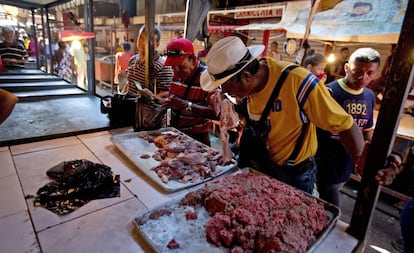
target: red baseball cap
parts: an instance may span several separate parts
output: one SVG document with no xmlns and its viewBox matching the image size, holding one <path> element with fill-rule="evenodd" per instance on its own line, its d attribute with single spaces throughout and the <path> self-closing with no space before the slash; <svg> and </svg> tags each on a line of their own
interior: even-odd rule
<svg viewBox="0 0 414 253">
<path fill-rule="evenodd" d="M 166 66 L 176 66 L 181 64 L 188 55 L 194 55 L 194 48 L 192 42 L 187 39 L 183 38 L 177 38 L 167 44 L 167 50 L 166 52 L 167 58 L 164 64 Z"/>
</svg>

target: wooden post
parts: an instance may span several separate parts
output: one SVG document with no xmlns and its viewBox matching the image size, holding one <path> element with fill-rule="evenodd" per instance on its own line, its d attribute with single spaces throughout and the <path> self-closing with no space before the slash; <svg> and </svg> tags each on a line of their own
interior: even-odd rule
<svg viewBox="0 0 414 253">
<path fill-rule="evenodd" d="M 87 62 L 87 81 L 88 87 L 87 85 L 88 94 L 91 95 L 95 94 L 96 90 L 95 79 L 95 42 L 95 38 L 90 38 L 92 39 L 87 39 L 89 60 Z M 85 8 L 84 10 L 85 29 L 86 32 L 94 32 L 94 25 L 93 0 L 88 0 L 84 2 Z M 113 81 L 112 71 L 110 71 L 111 81 L 111 90 L 113 94 L 114 85 L 112 85 Z M 112 64 L 109 65 L 112 67 Z"/>
<path fill-rule="evenodd" d="M 262 57 L 264 57 L 268 55 L 268 48 L 269 44 L 270 32 L 269 30 L 264 30 L 263 33 L 263 38 L 262 42 L 265 47 L 265 49 L 262 54 Z"/>
<path fill-rule="evenodd" d="M 145 27 L 147 34 L 147 38 L 145 50 L 145 66 L 146 64 L 145 78 L 146 82 L 145 87 L 154 87 L 154 55 L 155 47 L 154 42 L 154 38 L 155 12 L 155 1 L 151 0 L 145 0 Z"/>
<path fill-rule="evenodd" d="M 392 148 L 401 113 L 413 80 L 414 46 L 414 11 L 414 0 L 409 0 L 400 34 L 397 48 L 391 64 L 390 74 L 388 76 L 383 100 L 379 112 L 370 148 L 368 152 L 364 171 L 359 189 L 350 224 L 347 232 L 359 240 L 364 244 L 367 233 L 380 191 L 380 186 L 376 183 L 375 178 L 376 172 L 384 167 L 387 158 Z"/>
</svg>

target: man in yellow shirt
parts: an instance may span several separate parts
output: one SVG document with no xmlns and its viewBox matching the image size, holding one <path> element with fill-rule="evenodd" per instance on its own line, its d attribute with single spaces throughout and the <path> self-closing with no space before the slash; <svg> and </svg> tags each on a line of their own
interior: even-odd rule
<svg viewBox="0 0 414 253">
<path fill-rule="evenodd" d="M 354 160 L 358 161 L 363 151 L 364 141 L 361 132 L 354 122 L 352 117 L 343 110 L 331 96 L 323 83 L 307 70 L 301 67 L 292 69 L 281 86 L 279 95 L 269 103 L 270 111 L 268 115 L 264 115 L 264 130 L 260 131 L 257 126 L 253 128 L 257 135 L 263 136 L 264 146 L 263 152 L 259 152 L 260 148 L 251 145 L 254 139 L 250 138 L 248 143 L 243 143 L 244 131 L 240 145 L 240 167 L 258 164 L 257 169 L 309 193 L 313 192 L 316 170 L 316 165 L 314 157 L 317 149 L 316 126 L 331 132 L 339 134 L 342 142 Z M 264 51 L 264 45 L 246 47 L 239 38 L 230 36 L 220 40 L 213 45 L 206 58 L 207 71 L 203 72 L 201 79 L 201 85 L 203 89 L 209 91 L 222 85 L 222 92 L 234 96 L 240 101 L 246 101 L 247 109 L 246 118 L 257 124 L 275 87 L 278 80 L 286 68 L 291 70 L 293 63 L 282 61 L 277 61 L 269 57 L 259 60 L 255 59 Z M 269 162 L 263 163 L 263 153 L 268 154 Z M 255 163 L 250 163 L 251 159 Z"/>
</svg>

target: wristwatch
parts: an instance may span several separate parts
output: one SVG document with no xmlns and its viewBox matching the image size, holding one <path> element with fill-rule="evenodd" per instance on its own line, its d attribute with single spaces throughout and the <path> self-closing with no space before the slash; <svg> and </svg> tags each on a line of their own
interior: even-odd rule
<svg viewBox="0 0 414 253">
<path fill-rule="evenodd" d="M 191 113 L 192 111 L 192 102 L 188 101 L 185 109 L 187 111 L 185 112 Z"/>
</svg>

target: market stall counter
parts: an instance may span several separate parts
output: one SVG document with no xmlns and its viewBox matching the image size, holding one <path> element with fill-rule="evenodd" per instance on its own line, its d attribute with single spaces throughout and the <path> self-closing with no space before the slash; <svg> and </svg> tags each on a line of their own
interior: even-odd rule
<svg viewBox="0 0 414 253">
<path fill-rule="evenodd" d="M 142 172 L 137 166 L 116 147 L 111 139 L 121 134 L 133 133 L 132 128 L 119 129 L 25 144 L 0 148 L 1 167 L 6 179 L 0 180 L 1 188 L 5 190 L 1 196 L 4 202 L 11 203 L 6 207 L 2 205 L 1 220 L 2 234 L 6 235 L 9 247 L 26 252 L 31 251 L 44 252 L 152 252 L 153 248 L 139 232 L 135 224 L 135 219 L 175 199 L 184 197 L 188 193 L 203 186 L 203 184 L 178 191 L 163 191 L 147 174 Z M 40 187 L 51 181 L 45 174 L 49 169 L 63 161 L 71 161 L 77 159 L 83 159 L 109 166 L 113 173 L 120 176 L 120 196 L 93 200 L 67 215 L 58 215 L 42 207 L 34 207 L 33 198 Z M 312 252 L 352 252 L 358 244 L 357 240 L 345 232 L 347 225 L 339 218 L 327 234 Z M 4 224 L 15 224 L 10 227 Z M 173 252 L 181 252 L 178 248 Z M 168 249 L 164 252 L 173 251 Z"/>
<path fill-rule="evenodd" d="M 410 140 L 414 140 L 414 117 L 408 114 L 404 113 L 402 113 L 400 118 L 400 122 L 399 126 L 397 130 L 396 136 L 398 136 L 398 137 Z M 376 121 L 379 112 L 378 111 L 374 111 L 374 120 Z"/>
<path fill-rule="evenodd" d="M 115 66 L 114 56 L 107 55 L 109 56 L 100 57 L 95 59 L 95 78 L 98 82 L 101 87 L 103 86 L 107 87 L 112 88 L 114 76 L 115 74 L 114 70 Z"/>
</svg>

